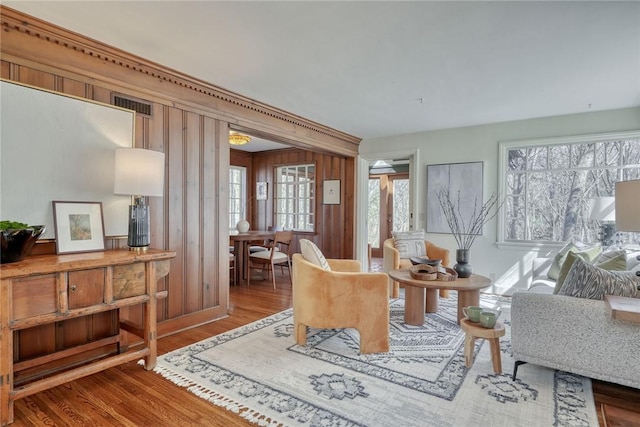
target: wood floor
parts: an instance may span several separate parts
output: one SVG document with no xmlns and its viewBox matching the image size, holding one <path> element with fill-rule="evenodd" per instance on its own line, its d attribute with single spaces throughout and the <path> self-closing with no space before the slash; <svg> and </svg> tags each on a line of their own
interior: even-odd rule
<svg viewBox="0 0 640 427">
<path fill-rule="evenodd" d="M 128 363 L 16 401 L 14 406 L 15 416 L 14 427 L 35 426 L 222 426 L 228 427 L 252 425 L 239 416 L 215 406 L 134 363 Z M 290 307 L 292 299 L 288 276 L 281 276 L 278 272 L 278 290 L 273 289 L 270 281 L 253 281 L 250 288 L 245 285 L 232 287 L 230 294 L 230 311 L 228 317 L 184 332 L 159 339 L 158 350 L 162 354 L 246 324 Z M 606 404 L 626 411 L 608 411 L 613 414 L 622 414 L 619 419 L 608 422 L 609 426 L 640 426 L 640 390 L 622 387 L 600 382 L 594 382 L 594 392 L 600 417 L 602 417 L 601 405 Z M 606 426 L 601 418 L 601 426 Z M 637 368 L 630 364 L 630 369 Z"/>
</svg>

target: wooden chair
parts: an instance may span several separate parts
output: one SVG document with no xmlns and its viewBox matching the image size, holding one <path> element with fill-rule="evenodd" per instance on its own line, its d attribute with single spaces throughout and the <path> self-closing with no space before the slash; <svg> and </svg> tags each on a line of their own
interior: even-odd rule
<svg viewBox="0 0 640 427">
<path fill-rule="evenodd" d="M 270 238 L 263 241 L 256 241 L 250 242 L 249 251 L 251 253 L 263 251 L 266 251 L 273 241 L 274 240 Z M 268 226 L 267 229 L 269 231 L 282 231 L 282 228 L 278 226 Z"/>
<path fill-rule="evenodd" d="M 274 267 L 278 265 L 289 268 L 289 275 L 291 281 L 291 261 L 289 252 L 293 235 L 293 231 L 276 231 L 273 241 L 267 246 L 265 251 L 254 252 L 248 254 L 249 266 L 249 272 L 246 284 L 250 285 L 251 274 L 251 270 L 260 268 L 263 278 L 265 271 L 271 275 L 274 290 L 276 287 Z"/>
<path fill-rule="evenodd" d="M 229 256 L 229 273 L 233 286 L 237 285 L 236 284 L 236 280 L 235 279 L 236 275 L 235 271 L 236 261 L 234 253 L 230 253 Z"/>
</svg>

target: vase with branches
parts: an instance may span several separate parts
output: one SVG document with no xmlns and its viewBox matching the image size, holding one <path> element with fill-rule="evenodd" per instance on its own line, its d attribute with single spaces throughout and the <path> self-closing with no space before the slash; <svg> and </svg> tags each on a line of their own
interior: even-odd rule
<svg viewBox="0 0 640 427">
<path fill-rule="evenodd" d="M 453 267 L 458 273 L 459 277 L 469 277 L 471 274 L 471 267 L 469 263 L 469 251 L 475 240 L 482 232 L 484 225 L 495 217 L 504 202 L 495 192 L 483 203 L 480 206 L 476 198 L 470 211 L 463 214 L 460 193 L 458 190 L 457 196 L 453 198 L 448 190 L 443 189 L 436 192 L 437 197 L 445 219 L 457 243 L 456 258 L 457 264 Z"/>
</svg>

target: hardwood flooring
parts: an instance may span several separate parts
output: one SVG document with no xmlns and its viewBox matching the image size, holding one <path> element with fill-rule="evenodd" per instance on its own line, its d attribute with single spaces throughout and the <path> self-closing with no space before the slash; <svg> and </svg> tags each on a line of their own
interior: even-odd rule
<svg viewBox="0 0 640 427">
<path fill-rule="evenodd" d="M 600 425 L 604 427 L 640 427 L 640 390 L 596 380 L 593 380 L 593 389 Z M 637 369 L 637 367 L 632 368 Z"/>
<path fill-rule="evenodd" d="M 238 415 L 215 406 L 153 373 L 146 371 L 135 363 L 128 363 L 16 401 L 14 406 L 15 418 L 13 427 L 42 426 L 219 426 L 231 427 L 252 425 Z M 282 276 L 277 272 L 278 289 L 274 291 L 270 281 L 252 281 L 251 286 L 242 285 L 231 287 L 229 317 L 170 336 L 161 338 L 158 343 L 158 352 L 162 354 L 235 328 L 291 307 L 292 301 L 291 286 L 287 275 Z M 605 425 L 640 427 L 640 390 L 594 381 L 594 390 L 601 426 L 605 426 L 602 416 L 602 405 L 608 405 L 614 409 L 607 411 L 617 417 Z"/>
<path fill-rule="evenodd" d="M 229 427 L 254 425 L 235 414 L 217 407 L 182 388 L 178 387 L 154 373 L 146 371 L 135 363 L 128 363 L 36 394 L 16 401 L 14 405 L 14 422 L 11 427 L 42 426 L 137 426 L 159 427 L 166 426 L 222 426 Z M 158 342 L 158 353 L 162 354 L 202 340 L 289 308 L 292 303 L 291 287 L 288 277 L 280 276 L 278 271 L 278 289 L 274 291 L 271 281 L 252 281 L 251 286 L 241 285 L 231 288 L 229 317 L 173 335 L 161 338 Z"/>
</svg>

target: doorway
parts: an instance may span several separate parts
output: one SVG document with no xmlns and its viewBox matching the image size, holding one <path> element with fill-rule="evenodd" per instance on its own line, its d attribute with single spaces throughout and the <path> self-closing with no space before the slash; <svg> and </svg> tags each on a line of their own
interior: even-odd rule
<svg viewBox="0 0 640 427">
<path fill-rule="evenodd" d="M 368 242 L 370 246 L 372 258 L 383 258 L 383 244 L 386 239 L 392 237 L 392 231 L 407 231 L 411 229 L 411 214 L 409 168 L 409 158 L 389 161 L 377 161 L 370 167 L 368 187 L 369 192 L 368 219 Z"/>
</svg>

